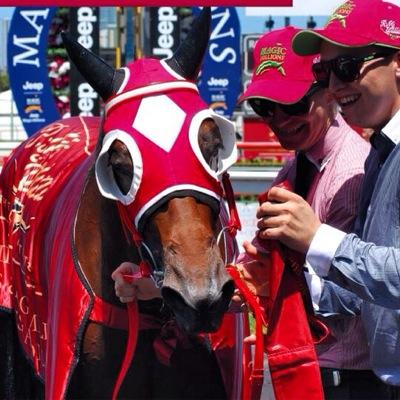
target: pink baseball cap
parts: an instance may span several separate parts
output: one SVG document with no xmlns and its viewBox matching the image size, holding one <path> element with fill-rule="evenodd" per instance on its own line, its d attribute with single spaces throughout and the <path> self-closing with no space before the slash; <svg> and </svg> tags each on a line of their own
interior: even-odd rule
<svg viewBox="0 0 400 400">
<path fill-rule="evenodd" d="M 324 28 L 312 30 L 303 30 L 296 34 L 293 40 L 292 46 L 294 51 L 300 55 L 307 55 L 319 53 L 321 44 L 323 40 L 342 47 L 363 47 L 371 45 L 376 45 L 393 48 L 400 48 L 400 8 L 392 3 L 380 0 L 349 0 L 337 8 L 329 18 L 327 23 Z"/>
<path fill-rule="evenodd" d="M 311 68 L 315 56 L 303 57 L 296 55 L 293 51 L 291 45 L 294 35 L 301 30 L 290 26 L 285 28 L 279 29 L 265 34 L 259 38 L 255 45 L 253 53 L 254 65 L 254 69 L 251 82 L 243 94 L 239 97 L 239 102 L 253 98 L 261 98 L 284 104 L 292 104 L 298 102 L 308 91 L 315 80 Z"/>
</svg>

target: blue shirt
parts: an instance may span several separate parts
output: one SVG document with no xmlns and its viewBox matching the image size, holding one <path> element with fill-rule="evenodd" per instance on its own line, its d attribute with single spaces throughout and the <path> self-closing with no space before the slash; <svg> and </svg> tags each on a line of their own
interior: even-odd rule
<svg viewBox="0 0 400 400">
<path fill-rule="evenodd" d="M 400 113 L 396 113 L 384 131 L 393 142 L 394 148 L 383 163 L 379 154 L 381 143 L 377 144 L 377 149 L 371 151 L 367 166 L 369 174 L 364 183 L 362 191 L 362 208 L 358 224 L 360 236 L 345 233 L 323 224 L 315 235 L 306 258 L 317 274 L 324 277 L 357 295 L 358 299 L 347 295 L 330 306 L 337 309 L 342 308 L 350 312 L 361 313 L 370 348 L 370 360 L 374 372 L 386 383 L 400 386 L 400 146 L 398 138 L 400 131 Z M 328 246 L 321 244 L 329 238 Z M 324 302 L 324 294 L 320 298 Z"/>
</svg>

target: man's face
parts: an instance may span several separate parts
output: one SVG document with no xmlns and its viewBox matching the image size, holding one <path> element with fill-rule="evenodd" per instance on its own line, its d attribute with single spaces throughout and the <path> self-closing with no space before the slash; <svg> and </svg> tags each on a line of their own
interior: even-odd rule
<svg viewBox="0 0 400 400">
<path fill-rule="evenodd" d="M 309 149 L 323 137 L 330 125 L 333 111 L 332 110 L 333 106 L 329 102 L 326 90 L 321 88 L 312 94 L 308 99 L 309 109 L 305 114 L 299 115 L 290 115 L 286 113 L 277 105 L 272 116 L 264 119 L 276 135 L 283 148 L 290 150 L 300 150 L 305 151 Z"/>
<path fill-rule="evenodd" d="M 384 57 L 378 57 L 365 62 L 361 63 L 360 74 L 359 78 L 350 82 L 345 82 L 339 79 L 334 72 L 330 72 L 329 85 L 329 90 L 340 106 L 347 122 L 365 128 L 372 128 L 376 129 L 384 126 L 400 107 L 400 99 L 397 75 L 400 76 L 399 64 L 397 60 L 397 53 Z M 321 61 L 326 61 L 335 59 L 340 56 L 363 57 L 375 53 L 382 53 L 384 48 L 377 46 L 371 46 L 360 48 L 346 48 L 337 46 L 323 41 L 321 48 Z"/>
</svg>

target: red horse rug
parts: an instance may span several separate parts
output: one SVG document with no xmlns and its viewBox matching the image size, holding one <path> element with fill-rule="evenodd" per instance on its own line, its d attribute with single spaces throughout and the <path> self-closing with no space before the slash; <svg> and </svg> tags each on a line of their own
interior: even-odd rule
<svg viewBox="0 0 400 400">
<path fill-rule="evenodd" d="M 0 183 L 0 309 L 13 313 L 15 317 L 20 344 L 37 377 L 45 383 L 46 399 L 57 399 L 65 397 L 71 377 L 78 360 L 84 331 L 89 319 L 98 319 L 98 307 L 94 318 L 94 306 L 98 299 L 93 292 L 75 254 L 74 241 L 74 228 L 80 199 L 89 169 L 92 164 L 100 123 L 99 118 L 71 118 L 56 122 L 43 129 L 14 150 L 3 168 Z M 242 316 L 228 314 L 219 333 L 211 338 L 220 365 L 229 398 L 240 398 L 242 369 L 241 358 L 242 329 L 243 323 Z M 119 326 L 126 327 L 126 321 L 120 321 Z M 121 316 L 126 319 L 125 311 L 121 308 Z"/>
</svg>

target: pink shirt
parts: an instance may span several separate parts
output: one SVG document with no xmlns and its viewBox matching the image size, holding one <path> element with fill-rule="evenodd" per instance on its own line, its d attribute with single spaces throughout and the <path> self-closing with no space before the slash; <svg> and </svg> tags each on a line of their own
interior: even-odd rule
<svg viewBox="0 0 400 400">
<path fill-rule="evenodd" d="M 370 145 L 345 123 L 345 122 L 339 113 L 337 118 L 328 130 L 324 138 L 310 149 L 306 154 L 309 159 L 314 162 L 319 171 L 312 183 L 306 200 L 309 202 L 321 221 L 347 232 L 351 230 L 357 214 L 359 193 L 364 173 L 364 162 L 369 152 Z M 317 350 L 320 365 L 324 367 L 351 369 L 370 369 L 368 346 L 360 317 L 350 317 L 346 316 L 332 321 L 328 318 L 321 318 L 329 327 L 337 340 L 330 344 L 317 346 Z M 275 180 L 275 184 L 287 179 L 293 184 L 296 172 L 295 159 L 288 162 L 282 169 Z"/>
</svg>

